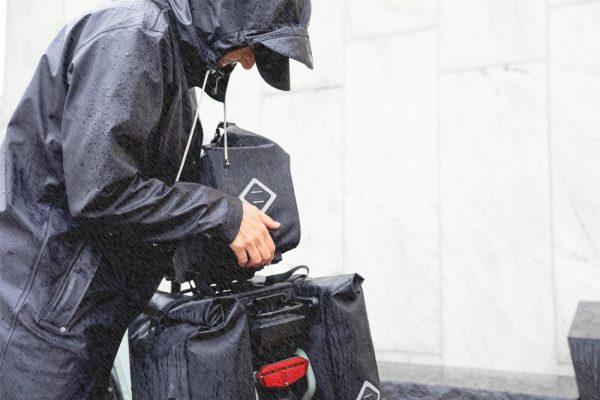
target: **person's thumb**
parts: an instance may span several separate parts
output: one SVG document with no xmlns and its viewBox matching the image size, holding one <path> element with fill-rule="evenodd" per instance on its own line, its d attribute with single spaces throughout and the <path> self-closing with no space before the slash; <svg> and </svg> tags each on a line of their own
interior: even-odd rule
<svg viewBox="0 0 600 400">
<path fill-rule="evenodd" d="M 262 212 L 261 211 L 260 216 L 262 221 L 268 229 L 272 229 L 271 230 L 279 228 L 281 224 L 280 223 L 275 221 L 270 217 L 264 213 Z"/>
</svg>

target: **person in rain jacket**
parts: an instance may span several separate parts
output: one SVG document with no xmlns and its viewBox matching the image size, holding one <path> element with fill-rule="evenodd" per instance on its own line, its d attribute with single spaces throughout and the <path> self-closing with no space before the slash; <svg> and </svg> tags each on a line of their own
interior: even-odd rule
<svg viewBox="0 0 600 400">
<path fill-rule="evenodd" d="M 3 148 L 6 198 L 0 216 L 0 400 L 92 399 L 101 397 L 107 386 L 111 365 L 124 332 L 153 294 L 169 267 L 174 248 L 181 240 L 207 234 L 231 246 L 241 266 L 252 267 L 270 262 L 274 248 L 267 229 L 277 229 L 277 223 L 236 198 L 193 182 L 175 181 L 195 112 L 188 88 L 201 85 L 207 76 L 206 93 L 223 102 L 228 80 L 236 61 L 250 68 L 254 62 L 265 81 L 278 89 L 289 90 L 289 58 L 313 67 L 307 30 L 311 0 L 129 0 L 109 3 L 63 28 L 42 57 L 33 77 L 8 126 Z M 196 132 L 196 149 L 202 137 Z"/>
</svg>

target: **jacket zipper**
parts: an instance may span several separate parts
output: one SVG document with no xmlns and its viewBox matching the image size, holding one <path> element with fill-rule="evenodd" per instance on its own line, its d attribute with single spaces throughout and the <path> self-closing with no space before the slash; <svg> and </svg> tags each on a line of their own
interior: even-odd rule
<svg viewBox="0 0 600 400">
<path fill-rule="evenodd" d="M 80 256 L 83 249 L 86 243 L 84 240 L 78 247 L 74 257 L 69 266 L 67 270 L 62 277 L 58 288 L 54 295 L 51 298 L 49 302 L 46 306 L 35 321 L 39 323 L 48 324 L 57 329 L 60 328 L 46 320 L 47 315 L 50 310 L 55 307 L 58 302 L 62 296 L 66 286 L 69 277 Z"/>
<path fill-rule="evenodd" d="M 14 311 L 11 320 L 11 322 L 7 337 L 3 345 L 0 360 L 0 369 L 1 369 L 13 334 L 15 329 L 18 316 L 24 303 L 28 296 L 38 271 L 40 262 L 48 241 L 55 207 L 52 205 L 49 211 L 48 220 L 45 229 L 44 237 L 35 260 L 31 274 L 25 288 L 21 294 Z"/>
</svg>

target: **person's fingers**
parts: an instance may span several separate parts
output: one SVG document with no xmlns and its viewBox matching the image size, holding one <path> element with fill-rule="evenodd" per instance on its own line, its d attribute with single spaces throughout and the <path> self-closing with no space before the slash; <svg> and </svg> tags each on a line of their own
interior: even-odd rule
<svg viewBox="0 0 600 400">
<path fill-rule="evenodd" d="M 269 249 L 269 251 L 273 254 L 274 254 L 276 250 L 276 246 L 275 245 L 272 237 L 270 236 L 272 235 L 268 235 L 267 240 L 267 245 Z"/>
<path fill-rule="evenodd" d="M 254 246 L 251 246 L 246 249 L 249 257 L 249 260 L 245 267 L 249 267 L 253 268 L 261 265 L 262 263 L 262 258 L 258 249 Z"/>
<path fill-rule="evenodd" d="M 267 248 L 269 252 L 269 259 L 267 263 L 265 264 L 269 265 L 271 264 L 274 258 L 276 249 L 275 245 L 271 236 L 268 234 L 264 241 Z"/>
<path fill-rule="evenodd" d="M 265 265 L 268 264 L 272 257 L 272 254 L 269 249 L 267 245 L 262 240 L 258 243 L 257 248 L 261 257 L 261 265 Z"/>
<path fill-rule="evenodd" d="M 274 230 L 279 228 L 281 224 L 279 222 L 275 221 L 265 213 L 261 212 L 260 215 L 261 220 L 265 225 L 268 229 Z"/>
<path fill-rule="evenodd" d="M 235 243 L 230 246 L 230 247 L 234 253 L 237 259 L 237 261 L 240 267 L 245 267 L 245 266 L 248 262 L 248 256 L 246 250 L 242 247 Z"/>
<path fill-rule="evenodd" d="M 255 64 L 255 56 L 253 50 L 249 48 L 246 48 L 243 56 L 240 61 L 244 69 L 248 70 L 252 68 Z"/>
<path fill-rule="evenodd" d="M 276 248 L 276 247 L 273 240 L 271 236 L 267 231 L 265 235 L 263 235 L 263 240 L 268 249 L 268 250 L 272 257 L 273 254 L 274 255 Z"/>
</svg>

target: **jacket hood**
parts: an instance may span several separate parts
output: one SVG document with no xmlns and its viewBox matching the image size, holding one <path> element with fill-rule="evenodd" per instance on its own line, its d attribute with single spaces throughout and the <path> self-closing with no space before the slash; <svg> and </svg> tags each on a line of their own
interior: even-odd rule
<svg viewBox="0 0 600 400">
<path fill-rule="evenodd" d="M 175 18 L 180 39 L 198 53 L 206 67 L 223 75 L 228 75 L 233 68 L 218 68 L 218 60 L 229 51 L 250 46 L 254 46 L 258 71 L 268 84 L 282 90 L 289 90 L 289 57 L 312 68 L 312 54 L 307 30 L 311 12 L 311 0 L 166 0 L 170 7 Z"/>
</svg>

